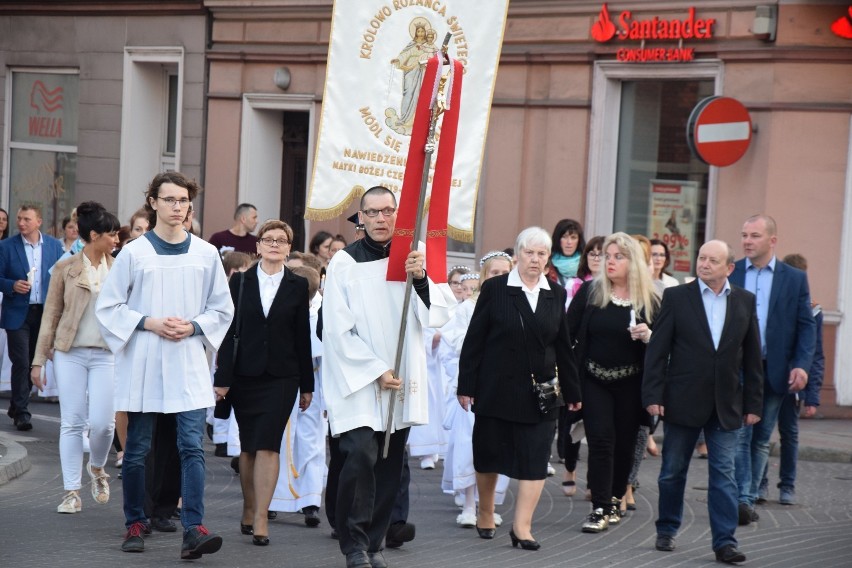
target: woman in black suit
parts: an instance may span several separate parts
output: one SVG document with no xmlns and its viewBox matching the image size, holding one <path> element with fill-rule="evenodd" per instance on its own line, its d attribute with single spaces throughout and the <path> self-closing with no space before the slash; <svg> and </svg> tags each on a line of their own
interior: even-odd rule
<svg viewBox="0 0 852 568">
<path fill-rule="evenodd" d="M 218 365 L 214 382 L 217 399 L 230 399 L 240 431 L 241 452 L 239 459 L 241 486 L 244 500 L 241 527 L 242 534 L 253 535 L 253 543 L 260 546 L 269 544 L 267 513 L 278 477 L 280 447 L 289 414 L 300 391 L 299 407 L 303 411 L 310 405 L 314 386 L 310 338 L 308 284 L 304 278 L 297 276 L 284 266 L 293 237 L 292 229 L 283 221 L 273 220 L 263 224 L 258 233 L 257 250 L 261 260 L 253 267 L 230 280 L 232 298 L 238 311 L 218 354 Z M 235 336 L 239 337 L 235 356 Z M 244 285 L 240 299 L 240 282 Z"/>
<path fill-rule="evenodd" d="M 517 240 L 518 265 L 509 274 L 488 279 L 483 284 L 460 355 L 457 396 L 465 411 L 472 405 L 476 418 L 473 433 L 473 452 L 480 502 L 477 529 L 481 538 L 492 539 L 496 530 L 494 522 L 494 491 L 499 473 L 520 481 L 511 538 L 513 546 L 521 545 L 526 550 L 537 550 L 540 546 L 531 535 L 532 517 L 544 485 L 553 431 L 559 411 L 554 409 L 544 414 L 540 412 L 531 381 L 543 382 L 557 375 L 566 402 L 572 411 L 581 407 L 579 382 L 571 351 L 571 346 L 564 309 L 565 289 L 543 276 L 552 244 L 549 234 L 538 226 L 522 231 Z"/>
</svg>

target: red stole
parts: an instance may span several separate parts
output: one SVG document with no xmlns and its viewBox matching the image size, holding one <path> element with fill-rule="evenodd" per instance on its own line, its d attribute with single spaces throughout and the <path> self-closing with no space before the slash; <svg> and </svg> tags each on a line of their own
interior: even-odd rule
<svg viewBox="0 0 852 568">
<path fill-rule="evenodd" d="M 390 255 L 387 276 L 388 281 L 406 281 L 405 260 L 412 248 L 422 176 L 425 163 L 425 151 L 431 119 L 431 111 L 436 101 L 437 90 L 442 66 L 440 53 L 429 60 L 420 91 L 410 141 L 405 173 L 399 201 L 399 207 Z M 426 269 L 432 281 L 438 283 L 446 282 L 446 246 L 449 197 L 458 127 L 463 66 L 459 61 L 451 59 L 452 71 L 446 85 L 447 108 L 442 115 L 441 131 L 432 183 L 426 238 Z"/>
</svg>

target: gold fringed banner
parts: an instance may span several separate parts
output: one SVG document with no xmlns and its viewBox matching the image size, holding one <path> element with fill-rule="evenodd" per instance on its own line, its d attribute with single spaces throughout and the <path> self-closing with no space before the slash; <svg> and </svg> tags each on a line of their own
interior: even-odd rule
<svg viewBox="0 0 852 568">
<path fill-rule="evenodd" d="M 451 172 L 447 233 L 453 240 L 473 241 L 475 211 L 490 110 L 509 0 L 474 2 L 467 0 L 445 0 L 441 2 L 389 2 L 378 0 L 353 1 L 335 1 L 318 139 L 305 218 L 323 221 L 341 215 L 366 187 L 384 185 L 399 195 L 404 177 L 415 110 L 427 61 L 436 53 L 445 34 L 452 33 L 449 56 L 460 61 L 464 69 L 464 90 L 462 94 L 454 165 Z"/>
</svg>

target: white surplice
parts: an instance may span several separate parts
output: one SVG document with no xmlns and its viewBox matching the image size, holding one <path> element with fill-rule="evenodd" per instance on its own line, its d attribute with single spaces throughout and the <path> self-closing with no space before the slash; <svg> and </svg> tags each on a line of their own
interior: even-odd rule
<svg viewBox="0 0 852 568">
<path fill-rule="evenodd" d="M 412 427 L 408 438 L 409 453 L 412 457 L 445 456 L 447 449 L 447 434 L 442 425 L 445 410 L 446 388 L 447 380 L 441 363 L 439 350 L 437 346 L 433 349 L 433 341 L 436 335 L 440 338 L 441 330 L 428 327 L 423 329 L 427 367 L 429 402 L 429 424 Z"/>
<path fill-rule="evenodd" d="M 229 327 L 234 314 L 234 308 L 223 267 L 215 247 L 192 235 L 187 254 L 159 255 L 147 238 L 139 238 L 127 244 L 116 259 L 97 300 L 96 313 L 104 339 L 115 356 L 116 386 L 115 409 L 124 411 L 174 413 L 209 407 L 215 404 L 205 347 L 214 351 L 218 349 Z M 196 322 L 204 333 L 175 342 L 165 339 L 152 332 L 137 330 L 136 326 L 143 316 L 158 318 L 172 316 Z"/>
<path fill-rule="evenodd" d="M 405 382 L 399 391 L 381 390 L 377 378 L 394 366 L 404 298 L 405 282 L 386 282 L 388 259 L 357 263 L 344 249 L 335 254 L 328 268 L 323 300 L 323 389 L 332 435 L 367 426 L 377 432 L 385 431 L 390 392 L 397 394 L 393 430 L 428 423 L 428 389 L 422 327 L 440 327 L 448 320 L 457 302 L 451 294 L 429 280 L 430 308 L 426 308 L 413 289 L 409 310 L 402 361 L 397 374 Z"/>
</svg>

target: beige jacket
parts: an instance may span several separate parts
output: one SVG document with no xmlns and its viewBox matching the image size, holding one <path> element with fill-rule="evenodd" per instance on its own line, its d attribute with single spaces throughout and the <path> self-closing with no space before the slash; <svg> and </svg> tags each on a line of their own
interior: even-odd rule
<svg viewBox="0 0 852 568">
<path fill-rule="evenodd" d="M 91 292 L 83 275 L 84 265 L 81 251 L 71 257 L 58 262 L 54 265 L 32 365 L 41 367 L 49 357 L 51 348 L 65 353 L 70 349 L 76 335 L 79 322 L 91 299 Z M 114 259 L 110 255 L 106 255 L 107 268 L 111 267 Z"/>
</svg>

